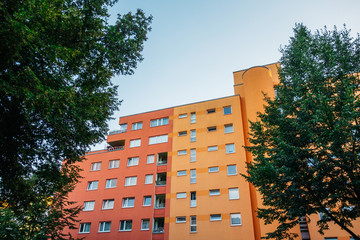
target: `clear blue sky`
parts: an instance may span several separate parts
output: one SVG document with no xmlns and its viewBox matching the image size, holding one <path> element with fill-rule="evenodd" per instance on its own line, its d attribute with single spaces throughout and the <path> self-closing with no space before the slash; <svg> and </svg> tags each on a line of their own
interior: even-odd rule
<svg viewBox="0 0 360 240">
<path fill-rule="evenodd" d="M 113 117 L 116 119 L 109 122 L 109 130 L 118 130 L 118 117 L 154 110 L 195 102 L 233 95 L 233 72 L 255 66 L 277 62 L 280 58 L 279 47 L 287 44 L 293 34 L 292 30 L 296 23 L 302 22 L 312 30 L 320 29 L 326 25 L 331 30 L 335 24 L 340 29 L 345 23 L 347 28 L 352 30 L 353 37 L 360 32 L 360 0 L 304 0 L 300 1 L 278 0 L 135 0 L 121 0 L 109 11 L 115 17 L 118 13 L 123 14 L 140 8 L 148 15 L 153 15 L 152 30 L 148 35 L 149 39 L 145 44 L 143 55 L 144 59 L 139 65 L 132 76 L 118 76 L 113 79 L 114 84 L 119 85 L 119 98 L 124 100 L 119 110 Z M 101 149 L 106 145 L 102 142 L 92 149 Z"/>
</svg>

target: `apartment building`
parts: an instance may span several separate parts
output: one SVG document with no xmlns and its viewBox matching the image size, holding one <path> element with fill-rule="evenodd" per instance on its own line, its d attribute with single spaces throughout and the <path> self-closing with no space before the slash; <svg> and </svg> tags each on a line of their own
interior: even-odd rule
<svg viewBox="0 0 360 240">
<path fill-rule="evenodd" d="M 108 149 L 86 153 L 86 160 L 78 165 L 84 169 L 81 181 L 70 195 L 70 199 L 84 205 L 80 217 L 79 229 L 71 231 L 72 235 L 90 240 L 121 239 L 133 240 L 222 239 L 258 239 L 274 229 L 274 225 L 266 225 L 256 217 L 255 208 L 262 206 L 261 197 L 252 186 L 238 174 L 246 172 L 246 162 L 252 161 L 252 156 L 242 147 L 250 144 L 247 140 L 249 131 L 248 120 L 255 120 L 257 112 L 263 110 L 263 97 L 262 92 L 266 92 L 270 97 L 275 95 L 273 86 L 278 84 L 276 63 L 234 72 L 234 95 L 232 96 L 121 117 L 119 121 L 120 130 L 110 132 L 107 139 Z M 318 235 L 314 224 L 319 216 L 314 216 L 309 226 L 306 221 L 292 231 L 299 234 L 298 239 L 350 240 L 348 234 L 334 225 L 324 236 Z M 360 232 L 360 226 L 355 226 L 355 231 Z"/>
</svg>

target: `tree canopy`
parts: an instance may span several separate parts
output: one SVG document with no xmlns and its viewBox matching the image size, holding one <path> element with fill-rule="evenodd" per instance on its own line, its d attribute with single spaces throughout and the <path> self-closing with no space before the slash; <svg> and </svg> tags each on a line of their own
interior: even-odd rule
<svg viewBox="0 0 360 240">
<path fill-rule="evenodd" d="M 12 224 L 22 223 L 20 219 L 37 204 L 41 205 L 38 210 L 50 211 L 50 206 L 66 202 L 63 198 L 76 182 L 79 176 L 78 170 L 70 164 L 81 160 L 86 151 L 90 151 L 90 146 L 102 140 L 107 132 L 107 121 L 118 107 L 120 102 L 117 98 L 117 87 L 109 80 L 116 74 L 132 74 L 142 57 L 141 53 L 149 31 L 152 17 L 147 17 L 141 9 L 136 12 L 118 16 L 114 24 L 108 24 L 108 8 L 117 2 L 116 0 L 5 0 L 0 2 L 0 34 L 1 38 L 0 51 L 0 156 L 1 160 L 0 171 L 0 219 L 6 221 L 12 216 L 18 216 L 15 222 L 6 222 Z M 38 233 L 42 231 L 42 236 L 50 236 L 51 223 L 44 220 L 44 224 L 37 225 L 33 231 Z M 35 214 L 33 221 L 28 221 L 21 229 L 36 221 L 36 217 L 42 214 Z M 6 224 L 1 224 L 0 235 L 11 228 L 4 229 Z M 53 200 L 52 204 L 43 203 L 49 197 Z M 78 211 L 72 207 L 74 215 Z M 69 225 L 65 219 L 62 224 Z"/>
<path fill-rule="evenodd" d="M 324 213 L 325 217 L 317 222 L 321 234 L 328 227 L 328 223 L 332 222 L 338 225 L 355 239 L 360 239 L 351 229 L 353 221 L 360 218 L 360 78 L 360 37 L 352 38 L 349 31 L 345 27 L 341 30 L 332 30 L 324 29 L 313 33 L 300 23 L 294 29 L 294 35 L 286 46 L 281 49 L 282 56 L 280 62 L 281 68 L 279 69 L 280 83 L 276 88 L 276 99 L 265 97 L 266 102 L 265 111 L 258 114 L 258 120 L 251 123 L 251 146 L 246 149 L 253 154 L 254 161 L 248 165 L 248 176 L 244 176 L 259 190 L 263 198 L 264 208 L 258 209 L 258 216 L 268 223 L 279 223 L 276 231 L 267 234 L 266 238 L 293 239 L 294 235 L 287 231 L 297 225 L 300 217 L 306 217 L 316 213 Z"/>
</svg>

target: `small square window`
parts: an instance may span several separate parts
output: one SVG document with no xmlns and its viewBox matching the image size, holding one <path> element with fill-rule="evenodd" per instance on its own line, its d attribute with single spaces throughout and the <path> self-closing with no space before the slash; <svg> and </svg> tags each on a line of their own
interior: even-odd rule
<svg viewBox="0 0 360 240">
<path fill-rule="evenodd" d="M 142 127 L 143 123 L 141 122 L 136 122 L 138 123 L 133 123 L 132 126 L 132 130 L 138 130 L 142 129 Z"/>
<path fill-rule="evenodd" d="M 179 114 L 179 119 L 186 118 L 187 116 L 186 112 L 185 114 Z"/>
<path fill-rule="evenodd" d="M 107 222 L 100 222 L 99 227 L 99 232 L 110 232 L 111 224 L 111 222 L 109 221 Z"/>
<path fill-rule="evenodd" d="M 215 196 L 220 195 L 220 189 L 211 189 L 213 190 L 209 190 L 209 196 Z"/>
<path fill-rule="evenodd" d="M 231 106 L 227 106 L 223 108 L 224 115 L 227 115 L 232 113 L 232 111 Z"/>
<path fill-rule="evenodd" d="M 213 132 L 217 130 L 217 127 L 215 126 L 211 126 L 213 127 L 208 127 L 207 130 L 209 132 Z"/>
<path fill-rule="evenodd" d="M 87 190 L 96 190 L 98 187 L 98 181 L 89 181 L 88 183 Z"/>
<path fill-rule="evenodd" d="M 176 223 L 186 223 L 186 217 L 184 216 L 180 216 L 182 217 L 176 217 Z"/>
<path fill-rule="evenodd" d="M 186 155 L 187 154 L 187 150 L 179 150 L 178 153 L 179 157 L 181 155 Z"/>
<path fill-rule="evenodd" d="M 186 192 L 180 192 L 182 193 L 177 193 L 177 198 L 179 199 L 186 198 Z"/>
<path fill-rule="evenodd" d="M 237 172 L 236 165 L 228 165 L 227 168 L 227 175 L 229 176 L 233 175 L 237 175 Z"/>
<path fill-rule="evenodd" d="M 142 219 L 141 226 L 141 230 L 149 230 L 150 226 L 150 219 Z"/>
<path fill-rule="evenodd" d="M 102 209 L 105 210 L 109 209 L 113 209 L 114 205 L 114 199 L 109 199 L 107 200 L 103 200 L 103 202 Z"/>
<path fill-rule="evenodd" d="M 230 213 L 231 221 L 231 226 L 240 226 L 241 224 L 241 217 L 240 213 L 232 213 L 231 215 Z"/>
<path fill-rule="evenodd" d="M 217 166 L 213 167 L 209 167 L 208 170 L 209 173 L 219 172 L 219 167 Z"/>
<path fill-rule="evenodd" d="M 128 158 L 127 166 L 137 166 L 139 163 L 139 157 L 130 157 L 132 158 Z"/>
<path fill-rule="evenodd" d="M 232 142 L 232 144 L 226 144 L 226 151 L 227 155 L 229 153 L 235 153 L 235 146 Z"/>
<path fill-rule="evenodd" d="M 95 201 L 85 201 L 84 204 L 83 211 L 90 211 L 94 210 Z"/>
<path fill-rule="evenodd" d="M 147 164 L 151 164 L 155 162 L 155 155 L 148 155 L 147 158 Z"/>
<path fill-rule="evenodd" d="M 186 176 L 187 175 L 187 171 L 185 170 L 179 170 L 181 171 L 177 171 L 177 176 Z"/>
<path fill-rule="evenodd" d="M 130 197 L 128 198 L 123 198 L 122 208 L 130 208 L 134 207 L 135 199 L 134 197 Z"/>
<path fill-rule="evenodd" d="M 97 171 L 101 170 L 101 162 L 94 162 L 96 163 L 92 163 L 91 166 L 91 171 Z"/>
<path fill-rule="evenodd" d="M 119 164 L 120 160 L 110 160 L 109 163 L 109 167 L 107 168 L 111 169 L 115 168 L 119 168 Z"/>
<path fill-rule="evenodd" d="M 216 111 L 216 109 L 214 108 L 210 109 L 207 109 L 207 114 L 215 113 Z"/>
<path fill-rule="evenodd" d="M 229 200 L 232 200 L 239 199 L 239 189 L 237 188 L 229 188 Z"/>
<path fill-rule="evenodd" d="M 90 233 L 91 223 L 81 223 L 79 229 L 79 233 Z"/>
<path fill-rule="evenodd" d="M 233 124 L 228 124 L 224 125 L 224 132 L 227 133 L 232 133 L 234 131 L 233 128 Z"/>
<path fill-rule="evenodd" d="M 213 151 L 217 151 L 218 150 L 218 146 L 209 146 L 208 149 L 209 152 Z"/>
<path fill-rule="evenodd" d="M 135 176 L 133 177 L 126 177 L 125 180 L 125 186 L 133 186 L 137 184 L 137 177 Z"/>
<path fill-rule="evenodd" d="M 115 188 L 117 185 L 117 179 L 107 179 L 106 182 L 106 187 L 104 188 Z"/>
<path fill-rule="evenodd" d="M 210 221 L 221 221 L 221 214 L 211 214 L 210 217 Z"/>
<path fill-rule="evenodd" d="M 187 131 L 180 131 L 182 132 L 178 132 L 178 136 L 186 136 L 187 135 Z"/>
<path fill-rule="evenodd" d="M 152 174 L 150 175 L 146 175 L 145 178 L 145 184 L 152 184 L 153 182 L 153 175 Z"/>
<path fill-rule="evenodd" d="M 139 147 L 141 146 L 141 139 L 132 139 L 134 140 L 130 140 L 130 147 L 129 145 L 130 148 Z"/>
<path fill-rule="evenodd" d="M 132 220 L 121 220 L 120 222 L 120 226 L 119 231 L 131 231 L 132 229 Z"/>
<path fill-rule="evenodd" d="M 144 196 L 143 205 L 144 206 L 151 206 L 151 201 L 152 197 L 150 196 Z"/>
</svg>

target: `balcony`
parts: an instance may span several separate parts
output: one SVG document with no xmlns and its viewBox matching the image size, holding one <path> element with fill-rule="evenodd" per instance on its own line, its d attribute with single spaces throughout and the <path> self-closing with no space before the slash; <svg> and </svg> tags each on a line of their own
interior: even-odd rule
<svg viewBox="0 0 360 240">
<path fill-rule="evenodd" d="M 167 165 L 168 153 L 166 152 L 162 152 L 164 153 L 158 153 L 157 158 L 157 164 L 158 166 L 163 165 Z"/>
<path fill-rule="evenodd" d="M 154 222 L 153 233 L 164 233 L 164 219 L 163 217 L 161 218 L 154 218 Z"/>
<path fill-rule="evenodd" d="M 166 184 L 166 172 L 162 173 L 158 173 L 156 177 L 156 181 L 155 182 L 156 186 L 165 186 Z"/>
<path fill-rule="evenodd" d="M 109 130 L 108 135 L 112 135 L 121 133 L 125 133 L 126 131 L 126 129 L 119 129 L 121 130 L 116 130 L 110 131 Z"/>
<path fill-rule="evenodd" d="M 157 194 L 159 195 L 155 195 L 155 201 L 154 208 L 157 209 L 165 208 L 165 194 Z"/>
</svg>

